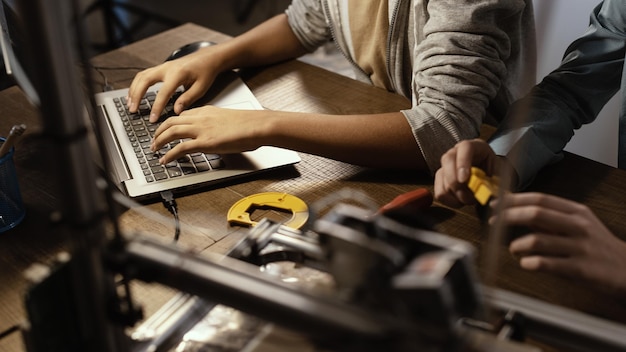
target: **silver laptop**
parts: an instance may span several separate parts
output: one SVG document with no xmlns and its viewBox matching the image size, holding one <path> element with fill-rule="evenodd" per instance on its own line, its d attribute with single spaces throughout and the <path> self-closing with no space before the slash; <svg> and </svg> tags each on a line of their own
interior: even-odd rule
<svg viewBox="0 0 626 352">
<path fill-rule="evenodd" d="M 200 153 L 189 154 L 178 160 L 165 165 L 159 165 L 158 160 L 161 155 L 176 144 L 185 140 L 175 140 L 159 152 L 153 153 L 149 148 L 156 125 L 147 122 L 151 106 L 160 85 L 156 85 L 150 89 L 144 98 L 137 114 L 131 114 L 125 109 L 127 89 L 96 93 L 97 114 L 106 121 L 106 128 L 103 132 L 108 155 L 112 163 L 112 172 L 114 179 L 125 193 L 132 198 L 142 198 L 149 197 L 165 190 L 183 191 L 262 171 L 295 164 L 300 161 L 299 155 L 294 151 L 268 146 L 264 146 L 252 151 L 234 154 L 224 154 L 220 155 Z M 215 84 L 200 103 L 226 108 L 254 110 L 263 108 L 245 83 L 233 72 L 228 72 L 219 76 Z M 164 114 L 172 113 L 169 106 Z"/>
<path fill-rule="evenodd" d="M 294 151 L 268 146 L 264 146 L 252 151 L 234 154 L 222 155 L 194 153 L 167 165 L 158 165 L 159 154 L 151 153 L 148 147 L 157 126 L 146 122 L 151 102 L 160 86 L 154 85 L 145 97 L 141 114 L 130 114 L 125 109 L 124 99 L 127 94 L 127 89 L 115 90 L 99 93 L 95 95 L 96 111 L 92 120 L 97 119 L 106 122 L 99 124 L 104 147 L 111 163 L 109 173 L 120 190 L 128 196 L 140 200 L 154 198 L 162 191 L 169 190 L 180 192 L 263 171 L 295 164 L 300 161 L 299 155 Z M 230 71 L 219 76 L 215 84 L 200 103 L 235 109 L 262 109 L 261 105 L 249 89 L 236 73 Z M 39 98 L 15 54 L 5 13 L 13 10 L 2 1 L 0 8 L 0 24 L 2 31 L 0 38 L 0 45 L 7 74 L 13 78 L 26 94 L 34 105 L 39 106 Z M 172 143 L 184 142 L 180 140 Z"/>
</svg>

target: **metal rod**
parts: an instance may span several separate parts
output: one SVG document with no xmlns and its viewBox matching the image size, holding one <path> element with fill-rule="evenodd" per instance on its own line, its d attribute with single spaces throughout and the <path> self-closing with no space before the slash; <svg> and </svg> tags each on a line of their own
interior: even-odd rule
<svg viewBox="0 0 626 352">
<path fill-rule="evenodd" d="M 335 297 L 317 295 L 294 288 L 261 275 L 258 267 L 229 257 L 197 256 L 180 251 L 180 249 L 143 239 L 134 239 L 129 242 L 124 250 L 125 254 L 118 253 L 112 257 L 124 259 L 113 264 L 129 268 L 136 273 L 138 279 L 150 282 L 157 282 L 239 310 L 317 339 L 362 345 L 367 342 L 374 343 L 401 336 L 409 337 L 413 342 L 426 340 L 435 341 L 449 341 L 453 339 L 450 332 L 427 322 L 409 321 L 387 314 L 369 310 L 341 301 Z"/>
<path fill-rule="evenodd" d="M 559 348 L 563 348 L 569 351 L 593 352 L 598 351 L 626 351 L 626 329 L 623 325 L 552 304 L 508 291 L 491 288 L 484 288 L 483 290 L 487 304 L 504 313 L 511 311 L 521 313 L 524 317 L 524 332 L 527 336 Z"/>
<path fill-rule="evenodd" d="M 123 351 L 129 338 L 124 336 L 121 327 L 115 326 L 110 316 L 115 290 L 113 275 L 105 270 L 102 261 L 106 235 L 102 217 L 104 205 L 101 192 L 96 188 L 96 170 L 92 158 L 84 116 L 84 98 L 77 70 L 76 47 L 71 31 L 74 15 L 73 1 L 53 0 L 25 0 L 18 3 L 24 21 L 27 43 L 29 74 L 40 97 L 40 110 L 43 123 L 43 136 L 48 145 L 48 152 L 55 160 L 54 177 L 59 184 L 58 190 L 65 190 L 61 196 L 61 213 L 66 234 L 70 241 L 72 259 L 70 264 L 71 280 L 70 288 L 75 299 L 78 335 L 72 337 L 87 351 L 101 352 Z"/>
</svg>

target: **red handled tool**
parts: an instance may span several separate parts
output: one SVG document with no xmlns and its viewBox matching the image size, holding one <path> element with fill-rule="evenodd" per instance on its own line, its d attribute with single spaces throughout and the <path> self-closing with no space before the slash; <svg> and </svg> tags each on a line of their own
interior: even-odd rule
<svg viewBox="0 0 626 352">
<path fill-rule="evenodd" d="M 408 208 L 407 210 L 421 211 L 431 207 L 433 200 L 433 195 L 427 188 L 419 188 L 418 189 L 399 195 L 390 202 L 384 205 L 378 210 L 377 214 L 385 214 L 400 208 Z"/>
</svg>

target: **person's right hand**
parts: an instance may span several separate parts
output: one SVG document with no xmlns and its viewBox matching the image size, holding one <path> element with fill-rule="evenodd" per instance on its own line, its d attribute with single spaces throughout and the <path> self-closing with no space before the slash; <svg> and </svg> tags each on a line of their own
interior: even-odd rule
<svg viewBox="0 0 626 352">
<path fill-rule="evenodd" d="M 492 225 L 498 217 L 505 226 L 519 226 L 527 228 L 528 232 L 512 241 L 509 246 L 510 252 L 518 258 L 521 268 L 532 271 L 541 271 L 564 276 L 577 280 L 583 280 L 599 288 L 622 295 L 626 292 L 626 242 L 615 236 L 587 206 L 570 200 L 542 193 L 519 193 L 506 195 L 490 203 L 495 215 L 489 220 Z"/>
<path fill-rule="evenodd" d="M 440 169 L 436 172 L 435 177 L 434 191 L 436 200 L 451 207 L 457 207 L 475 204 L 476 200 L 473 193 L 467 186 L 470 175 L 470 170 L 472 166 L 480 168 L 489 176 L 495 175 L 499 174 L 501 161 L 486 142 L 480 139 L 472 139 L 459 142 L 442 156 Z"/>
<path fill-rule="evenodd" d="M 185 90 L 177 99 L 174 104 L 174 112 L 178 115 L 206 93 L 219 73 L 217 61 L 215 57 L 216 49 L 219 45 L 204 48 L 183 57 L 149 68 L 138 73 L 131 83 L 127 99 L 130 112 L 136 112 L 139 104 L 149 87 L 159 82 L 163 82 L 155 100 L 150 115 L 150 122 L 155 123 L 163 111 L 168 101 L 176 91 L 179 86 L 183 86 Z"/>
</svg>

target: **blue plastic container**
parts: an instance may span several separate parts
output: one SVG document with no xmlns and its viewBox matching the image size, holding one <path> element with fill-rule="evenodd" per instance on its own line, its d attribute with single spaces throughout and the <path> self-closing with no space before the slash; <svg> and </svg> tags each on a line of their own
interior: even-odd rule
<svg viewBox="0 0 626 352">
<path fill-rule="evenodd" d="M 0 233 L 6 232 L 19 224 L 25 218 L 25 208 L 23 204 L 14 163 L 13 161 L 14 147 L 8 153 L 0 158 Z M 0 142 L 4 142 L 5 138 L 0 138 Z"/>
</svg>

